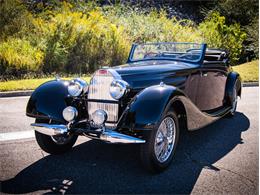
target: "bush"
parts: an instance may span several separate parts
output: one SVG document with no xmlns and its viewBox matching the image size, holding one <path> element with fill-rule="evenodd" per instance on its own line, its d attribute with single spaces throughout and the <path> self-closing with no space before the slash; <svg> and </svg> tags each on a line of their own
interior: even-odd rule
<svg viewBox="0 0 260 195">
<path fill-rule="evenodd" d="M 240 25 L 236 23 L 233 24 L 228 26 L 225 21 L 225 17 L 221 16 L 218 12 L 211 12 L 207 17 L 204 22 L 200 23 L 198 27 L 205 43 L 207 43 L 209 47 L 218 48 L 222 48 L 228 50 L 230 53 L 231 63 L 236 63 L 239 59 L 240 55 L 242 51 L 242 44 L 243 42 L 246 38 L 246 34 L 240 29 Z"/>
<path fill-rule="evenodd" d="M 39 70 L 41 63 L 42 65 L 43 59 L 43 52 L 42 52 L 34 47 L 31 46 L 30 42 L 25 40 L 12 38 L 7 40 L 7 41 L 0 44 L 0 56 L 1 62 L 0 67 L 1 73 L 1 77 L 6 77 L 11 75 L 11 74 L 19 76 L 19 71 L 22 72 L 27 73 L 25 72 L 35 71 Z"/>
<path fill-rule="evenodd" d="M 238 4 L 238 0 L 224 0 L 216 2 L 216 7 L 215 9 L 219 11 L 221 15 L 225 16 L 226 19 L 228 24 L 238 23 L 241 25 L 241 29 L 242 29 L 246 32 L 247 36 L 247 37 L 243 43 L 243 51 L 241 55 L 240 62 L 244 62 L 248 60 L 250 60 L 255 57 L 258 58 L 259 46 L 259 41 L 258 39 L 259 35 L 258 30 L 259 32 L 259 1 L 251 0 L 240 0 Z"/>
<path fill-rule="evenodd" d="M 20 32 L 21 37 L 22 37 L 26 34 L 25 30 L 26 31 L 31 28 L 32 15 L 26 10 L 26 8 L 22 2 L 18 0 L 0 0 L 0 27 L 1 25 L 0 32 L 0 40 L 6 39 L 10 36 L 18 36 L 17 32 L 18 33 Z"/>
<path fill-rule="evenodd" d="M 163 10 L 159 12 L 152 9 L 148 14 L 144 11 L 137 8 L 133 8 L 126 6 L 125 7 L 117 6 L 112 9 L 109 7 L 105 9 L 105 13 L 107 18 L 118 26 L 122 26 L 128 36 L 129 41 L 137 43 L 150 42 L 165 42 L 169 41 L 174 42 L 174 41 L 197 42 L 201 42 L 201 38 L 199 34 L 195 24 L 191 21 L 187 20 L 181 20 L 179 21 L 175 18 L 168 18 L 166 12 Z"/>
<path fill-rule="evenodd" d="M 247 49 L 253 50 L 255 55 L 256 55 L 257 59 L 259 56 L 259 30 L 258 32 L 259 26 L 259 18 L 257 17 L 255 17 L 253 21 L 248 25 L 246 26 L 247 38 L 246 40 L 248 44 L 247 45 Z"/>
<path fill-rule="evenodd" d="M 36 35 L 40 32 L 46 38 L 43 40 L 36 40 L 35 43 L 42 43 L 44 44 L 40 47 L 45 50 L 43 72 L 48 73 L 66 71 L 67 73 L 88 72 L 92 72 L 103 65 L 115 65 L 123 62 L 126 58 L 129 48 L 130 43 L 125 41 L 122 27 L 116 27 L 116 25 L 109 21 L 104 17 L 103 13 L 98 10 L 93 10 L 86 13 L 71 10 L 70 4 L 64 4 L 64 7 L 60 13 L 55 13 L 46 20 L 38 19 L 35 23 L 38 28 Z M 41 24 L 44 23 L 44 28 Z"/>
<path fill-rule="evenodd" d="M 5 5 L 0 8 L 0 10 L 6 10 L 13 13 L 12 5 L 15 1 L 20 7 L 18 11 L 20 14 L 11 14 L 13 19 L 7 20 L 2 20 L 5 30 L 1 31 L 0 38 L 0 66 L 1 76 L 5 73 L 12 74 L 18 76 L 27 73 L 42 73 L 46 74 L 55 73 L 90 73 L 103 66 L 112 66 L 122 64 L 126 62 L 131 45 L 134 42 L 140 43 L 145 42 L 206 42 L 211 47 L 217 47 L 228 49 L 231 53 L 232 62 L 236 62 L 241 51 L 242 43 L 245 38 L 245 34 L 241 30 L 238 24 L 226 25 L 225 18 L 216 12 L 211 13 L 204 22 L 198 25 L 189 20 L 178 20 L 175 18 L 168 18 L 164 10 L 159 11 L 151 10 L 149 12 L 126 6 L 107 6 L 99 7 L 92 4 L 81 3 L 77 6 L 64 2 L 57 8 L 39 7 L 39 13 L 35 12 L 31 13 L 17 0 L 12 1 L 4 1 Z"/>
</svg>

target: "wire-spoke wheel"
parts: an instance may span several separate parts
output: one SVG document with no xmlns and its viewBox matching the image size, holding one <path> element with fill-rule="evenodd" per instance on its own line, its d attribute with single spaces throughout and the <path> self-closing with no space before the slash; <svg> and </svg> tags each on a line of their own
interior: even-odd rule
<svg viewBox="0 0 260 195">
<path fill-rule="evenodd" d="M 174 120 L 170 117 L 166 117 L 161 123 L 156 134 L 154 146 L 155 153 L 157 160 L 161 162 L 162 163 L 166 161 L 169 157 L 173 149 L 175 141 L 176 130 L 176 126 Z"/>
<path fill-rule="evenodd" d="M 142 145 L 141 146 L 141 161 L 145 168 L 152 172 L 159 172 L 167 168 L 170 164 L 173 158 L 174 154 L 177 144 L 179 135 L 179 131 L 178 120 L 176 114 L 172 111 L 170 110 L 164 115 L 157 126 L 150 134 L 146 139 L 146 143 Z"/>
</svg>

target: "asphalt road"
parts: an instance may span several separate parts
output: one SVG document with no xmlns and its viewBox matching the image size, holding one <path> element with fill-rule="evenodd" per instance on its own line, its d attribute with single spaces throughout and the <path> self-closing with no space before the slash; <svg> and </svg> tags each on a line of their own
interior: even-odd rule
<svg viewBox="0 0 260 195">
<path fill-rule="evenodd" d="M 232 118 L 224 118 L 209 126 L 195 132 L 182 134 L 174 161 L 168 170 L 158 175 L 152 175 L 144 171 L 140 165 L 138 151 L 138 146 L 128 145 L 111 145 L 93 141 L 83 137 L 78 140 L 76 146 L 68 153 L 56 156 L 44 153 L 38 146 L 33 136 L 29 123 L 34 121 L 24 115 L 25 108 L 28 97 L 12 98 L 0 98 L 0 158 L 1 166 L 0 171 L 1 193 L 71 193 L 75 194 L 84 193 L 89 193 L 93 194 L 100 193 L 163 193 L 221 194 L 225 193 L 234 194 L 258 194 L 258 114 L 258 87 L 243 88 L 243 96 L 239 102 L 236 115 Z"/>
</svg>

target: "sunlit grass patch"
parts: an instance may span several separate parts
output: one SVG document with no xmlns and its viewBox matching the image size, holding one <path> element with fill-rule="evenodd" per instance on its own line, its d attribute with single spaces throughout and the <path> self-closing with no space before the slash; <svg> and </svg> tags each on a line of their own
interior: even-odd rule
<svg viewBox="0 0 260 195">
<path fill-rule="evenodd" d="M 241 77 L 243 82 L 259 81 L 259 76 L 258 78 L 259 72 L 259 60 L 257 60 L 250 62 L 246 63 L 236 66 L 233 67 L 233 70 L 239 73 Z"/>
<path fill-rule="evenodd" d="M 36 88 L 43 83 L 54 79 L 54 77 L 51 77 L 47 78 L 31 79 L 13 80 L 0 82 L 0 91 L 6 91 L 25 90 L 32 90 Z M 244 83 L 245 82 L 259 81 L 258 75 L 259 69 L 259 59 L 254 61 L 242 64 L 237 66 L 233 66 L 233 70 L 239 73 Z M 86 81 L 89 82 L 90 80 L 90 76 L 81 77 Z M 69 80 L 73 78 L 74 77 L 62 77 L 62 79 Z"/>
<path fill-rule="evenodd" d="M 32 90 L 36 88 L 45 82 L 52 80 L 54 80 L 53 76 L 52 78 L 48 78 L 34 79 L 28 79 L 16 80 L 12 80 L 8 81 L 0 82 L 0 91 L 8 91 L 25 90 Z M 91 77 L 83 77 L 81 78 L 88 82 L 89 82 L 90 78 Z M 62 79 L 67 80 L 73 79 L 70 77 L 62 78 Z"/>
</svg>

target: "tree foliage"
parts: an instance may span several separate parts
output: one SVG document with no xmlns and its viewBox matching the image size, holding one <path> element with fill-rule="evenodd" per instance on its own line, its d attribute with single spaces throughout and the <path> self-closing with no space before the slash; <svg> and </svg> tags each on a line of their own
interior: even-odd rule
<svg viewBox="0 0 260 195">
<path fill-rule="evenodd" d="M 226 20 L 224 16 L 219 16 L 221 15 L 217 12 L 211 12 L 207 17 L 204 22 L 203 22 L 199 24 L 199 29 L 202 34 L 205 43 L 206 42 L 210 47 L 217 48 L 222 48 L 228 50 L 230 53 L 231 62 L 234 63 L 239 60 L 240 55 L 242 51 L 242 44 L 243 42 L 246 38 L 246 33 L 241 30 L 240 25 L 236 23 L 229 25 L 226 24 Z"/>
<path fill-rule="evenodd" d="M 255 54 L 258 58 L 259 48 L 259 15 L 259 1 L 257 0 L 223 0 L 215 2 L 217 3 L 215 8 L 223 17 L 224 15 L 228 24 L 237 23 L 241 25 L 241 29 L 246 32 L 247 36 L 246 40 L 243 42 L 244 50 L 249 50 L 254 51 Z"/>
</svg>

